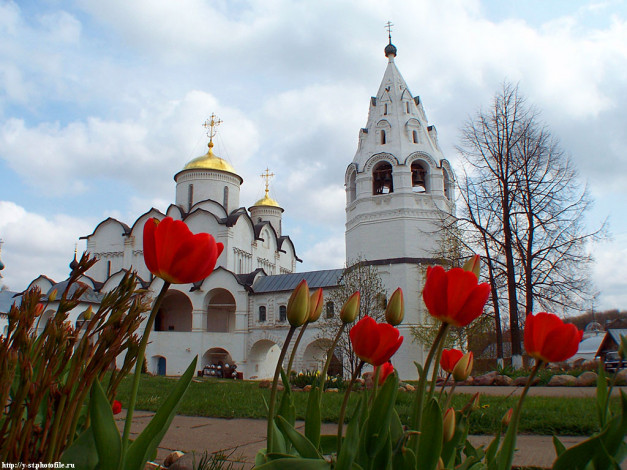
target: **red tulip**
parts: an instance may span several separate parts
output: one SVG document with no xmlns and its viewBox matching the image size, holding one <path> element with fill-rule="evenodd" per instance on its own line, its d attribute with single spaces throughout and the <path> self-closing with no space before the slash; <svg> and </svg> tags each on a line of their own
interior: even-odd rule
<svg viewBox="0 0 627 470">
<path fill-rule="evenodd" d="M 477 277 L 474 273 L 457 267 L 446 272 L 441 266 L 427 268 L 427 279 L 423 291 L 423 299 L 430 314 L 442 321 L 458 327 L 468 325 L 481 314 L 490 294 L 490 286 L 486 283 L 478 284 Z"/>
<path fill-rule="evenodd" d="M 212 235 L 205 233 L 193 234 L 184 222 L 167 217 L 160 221 L 155 218 L 148 219 L 144 227 L 143 245 L 145 264 L 154 275 L 174 284 L 182 284 L 198 282 L 209 276 L 215 267 L 216 261 L 224 247 L 222 243 L 216 243 Z"/>
<path fill-rule="evenodd" d="M 119 414 L 122 410 L 122 405 L 120 401 L 116 400 L 115 399 L 112 405 L 112 411 L 114 415 L 117 414 Z"/>
<path fill-rule="evenodd" d="M 378 367 L 379 371 L 379 385 L 383 385 L 386 379 L 390 374 L 394 373 L 394 368 L 390 361 L 386 362 L 382 365 Z"/>
<path fill-rule="evenodd" d="M 440 365 L 443 370 L 448 373 L 452 373 L 455 366 L 459 360 L 463 356 L 463 352 L 457 349 L 444 349 L 441 356 Z"/>
<path fill-rule="evenodd" d="M 553 314 L 544 312 L 540 312 L 534 316 L 533 314 L 527 314 L 524 335 L 524 343 L 527 354 L 536 359 L 545 362 L 561 362 L 566 360 L 573 356 L 577 351 L 583 334 L 575 325 L 563 322 L 560 318 Z"/>
<path fill-rule="evenodd" d="M 398 329 L 386 323 L 378 323 L 369 316 L 366 316 L 351 328 L 349 333 L 354 352 L 359 358 L 368 363 L 375 366 L 379 366 L 390 360 L 390 358 L 400 347 L 403 341 L 403 337 L 399 333 Z"/>
</svg>

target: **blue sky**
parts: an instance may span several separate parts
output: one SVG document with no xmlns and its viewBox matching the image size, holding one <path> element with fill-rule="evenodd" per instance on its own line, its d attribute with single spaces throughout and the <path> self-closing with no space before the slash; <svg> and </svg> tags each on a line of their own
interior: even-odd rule
<svg viewBox="0 0 627 470">
<path fill-rule="evenodd" d="M 393 40 L 399 51 L 396 63 L 414 95 L 421 95 L 430 123 L 435 125 L 447 158 L 459 169 L 456 147 L 462 122 L 490 101 L 504 79 L 515 82 L 572 157 L 597 204 L 589 220 L 591 227 L 609 216 L 613 240 L 590 247 L 597 260 L 592 276 L 600 292 L 596 308 L 627 308 L 627 156 L 627 4 L 623 1 L 400 1 L 211 1 L 203 0 L 19 1 L 0 1 L 0 236 L 4 241 L 1 258 L 6 265 L 1 283 L 17 291 L 42 272 L 57 280 L 65 278 L 75 243 L 109 215 L 129 224 L 152 206 L 164 210 L 174 197 L 173 175 L 189 160 L 204 153 L 206 140 L 201 124 L 213 111 L 223 119 L 215 151 L 234 166 L 244 179 L 240 204 L 248 206 L 264 194 L 260 173 L 268 166 L 276 175 L 270 193 L 285 208 L 284 229 L 294 240 L 304 270 L 340 267 L 344 258 L 344 170 L 355 154 L 359 128 L 366 123 L 369 97 L 376 92 L 385 68 L 386 21 L 394 22 Z"/>
</svg>

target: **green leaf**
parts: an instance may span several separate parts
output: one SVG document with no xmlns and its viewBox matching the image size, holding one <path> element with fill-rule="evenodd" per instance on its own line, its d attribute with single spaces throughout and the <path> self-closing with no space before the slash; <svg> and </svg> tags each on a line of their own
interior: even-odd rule
<svg viewBox="0 0 627 470">
<path fill-rule="evenodd" d="M 400 440 L 404 440 L 405 435 L 402 423 L 396 409 L 393 409 L 392 416 L 390 426 L 390 432 L 393 444 L 396 445 L 398 444 Z"/>
<path fill-rule="evenodd" d="M 320 388 L 315 386 L 309 393 L 307 408 L 305 418 L 305 436 L 313 443 L 316 448 L 320 448 L 321 413 L 320 408 Z"/>
<path fill-rule="evenodd" d="M 142 432 L 132 443 L 127 450 L 124 462 L 124 469 L 129 470 L 142 469 L 149 458 L 158 446 L 169 427 L 171 422 L 175 415 L 177 406 L 188 388 L 196 368 L 197 357 L 195 357 L 179 380 L 166 400 L 159 408 L 151 420 Z"/>
<path fill-rule="evenodd" d="M 364 401 L 362 396 L 360 396 L 357 406 L 354 411 L 351 419 L 348 425 L 346 434 L 343 440 L 342 446 L 335 469 L 339 470 L 350 470 L 352 467 L 358 450 L 360 430 L 360 418 Z"/>
<path fill-rule="evenodd" d="M 601 440 L 610 427 L 606 427 L 601 433 L 586 440 L 566 450 L 558 457 L 553 466 L 553 470 L 582 470 L 586 468 L 597 452 L 603 452 L 602 444 Z"/>
<path fill-rule="evenodd" d="M 392 458 L 392 469 L 397 470 L 416 469 L 416 458 L 414 452 L 410 448 L 402 446 L 394 454 Z"/>
<path fill-rule="evenodd" d="M 422 422 L 423 426 L 421 432 L 417 457 L 418 468 L 422 470 L 436 470 L 440 456 L 443 442 L 443 422 L 442 413 L 436 399 L 432 398 L 427 403 L 424 409 Z"/>
<path fill-rule="evenodd" d="M 322 456 L 314 445 L 304 436 L 294 429 L 294 427 L 281 416 L 277 416 L 276 422 L 279 428 L 292 444 L 301 457 L 311 459 L 322 458 Z"/>
<path fill-rule="evenodd" d="M 373 402 L 366 425 L 366 453 L 371 458 L 375 456 L 385 445 L 394 406 L 398 389 L 398 378 L 395 374 L 391 374 L 385 382 L 383 386 Z"/>
<path fill-rule="evenodd" d="M 553 440 L 553 444 L 556 452 L 556 455 L 559 457 L 566 449 L 562 442 L 554 435 L 552 439 Z"/>
<path fill-rule="evenodd" d="M 61 459 L 61 463 L 67 464 L 72 463 L 77 469 L 88 470 L 94 470 L 98 465 L 98 455 L 93 435 L 92 429 L 91 427 L 82 432 L 79 436 L 63 453 Z"/>
<path fill-rule="evenodd" d="M 284 370 L 281 368 L 281 375 L 284 386 L 284 389 L 279 407 L 277 414 L 282 416 L 293 426 L 295 422 L 296 411 L 294 403 L 290 385 Z"/>
<path fill-rule="evenodd" d="M 121 452 L 121 439 L 119 431 L 116 425 L 111 406 L 99 381 L 96 379 L 92 385 L 90 396 L 90 409 L 91 427 L 98 456 L 98 468 L 102 470 L 115 469 L 119 467 Z"/>
<path fill-rule="evenodd" d="M 292 470 L 296 469 L 301 470 L 328 470 L 332 467 L 325 460 L 315 459 L 285 458 L 282 459 L 274 460 L 254 468 L 257 470 Z"/>
<path fill-rule="evenodd" d="M 268 461 L 266 450 L 265 448 L 259 450 L 255 456 L 255 467 L 258 467 L 262 465 Z"/>
<path fill-rule="evenodd" d="M 385 444 L 375 456 L 372 462 L 372 469 L 386 469 L 390 468 L 391 461 L 392 457 L 392 445 L 390 435 L 391 434 L 387 433 L 387 437 L 384 444 Z"/>
<path fill-rule="evenodd" d="M 276 418 L 272 424 L 272 428 L 273 436 L 272 440 L 273 448 L 269 450 L 268 454 L 271 453 L 287 453 L 287 445 L 284 436 L 278 427 L 276 423 Z"/>
<path fill-rule="evenodd" d="M 608 393 L 608 389 L 606 376 L 603 363 L 599 363 L 597 382 L 596 407 L 601 429 L 605 426 L 609 417 L 608 399 L 609 401 Z"/>
<path fill-rule="evenodd" d="M 320 452 L 324 455 L 329 455 L 337 452 L 337 435 L 333 434 L 334 435 L 321 435 L 320 438 L 319 448 Z"/>
<path fill-rule="evenodd" d="M 486 450 L 486 461 L 488 465 L 492 464 L 492 462 L 494 462 L 500 441 L 500 435 L 497 435 L 488 446 Z"/>
<path fill-rule="evenodd" d="M 617 416 L 608 422 L 607 429 L 601 438 L 602 449 L 595 456 L 594 460 L 596 468 L 605 468 L 612 465 L 612 461 L 618 453 L 627 431 L 627 397 L 621 389 L 621 400 L 622 412 L 620 416 Z"/>
</svg>

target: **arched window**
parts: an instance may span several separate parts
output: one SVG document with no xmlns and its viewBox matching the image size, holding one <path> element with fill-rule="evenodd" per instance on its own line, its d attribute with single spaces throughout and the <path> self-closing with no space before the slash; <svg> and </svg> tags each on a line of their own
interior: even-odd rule
<svg viewBox="0 0 627 470">
<path fill-rule="evenodd" d="M 413 130 L 412 133 L 412 137 L 413 143 L 418 143 L 418 134 L 417 130 Z"/>
<path fill-rule="evenodd" d="M 328 301 L 326 304 L 326 318 L 332 318 L 334 314 L 334 304 L 332 301 Z"/>
<path fill-rule="evenodd" d="M 356 198 L 356 174 L 353 170 L 349 176 L 348 180 L 347 197 L 347 201 L 349 204 L 353 202 Z"/>
<path fill-rule="evenodd" d="M 393 192 L 393 188 L 392 167 L 390 163 L 384 161 L 378 163 L 373 170 L 373 194 L 387 194 Z"/>
<path fill-rule="evenodd" d="M 259 316 L 258 321 L 261 322 L 265 322 L 266 320 L 266 307 L 264 306 L 260 306 L 259 309 Z"/>
<path fill-rule="evenodd" d="M 279 322 L 285 322 L 287 318 L 286 313 L 286 307 L 285 305 L 281 305 L 279 308 Z"/>
<path fill-rule="evenodd" d="M 452 195 L 452 186 L 450 178 L 448 173 L 444 168 L 443 172 L 444 180 L 444 194 L 446 198 L 451 199 Z"/>
<path fill-rule="evenodd" d="M 386 144 L 386 134 L 385 130 L 381 130 L 380 135 L 380 143 L 382 144 Z"/>
<path fill-rule="evenodd" d="M 223 206 L 226 210 L 228 207 L 228 200 L 229 190 L 227 186 L 224 187 L 223 198 Z"/>
<path fill-rule="evenodd" d="M 190 210 L 193 204 L 193 184 L 190 184 L 188 187 L 188 211 Z"/>
<path fill-rule="evenodd" d="M 410 103 L 408 102 L 406 102 L 406 113 L 409 114 L 410 112 Z"/>
<path fill-rule="evenodd" d="M 427 171 L 421 163 L 415 161 L 411 164 L 412 180 L 412 191 L 420 193 L 427 192 Z"/>
<path fill-rule="evenodd" d="M 384 115 L 388 115 L 388 104 L 384 104 Z"/>
</svg>

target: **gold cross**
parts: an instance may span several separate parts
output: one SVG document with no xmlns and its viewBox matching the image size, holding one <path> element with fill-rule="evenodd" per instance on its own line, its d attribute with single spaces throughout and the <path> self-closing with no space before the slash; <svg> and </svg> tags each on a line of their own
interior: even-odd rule
<svg viewBox="0 0 627 470">
<path fill-rule="evenodd" d="M 217 131 L 216 129 L 223 121 L 218 118 L 213 112 L 209 119 L 205 121 L 205 122 L 202 126 L 206 129 L 207 135 L 210 139 L 210 143 L 212 143 L 212 138 L 216 135 Z"/>
<path fill-rule="evenodd" d="M 270 178 L 275 177 L 274 173 L 270 173 L 268 168 L 266 168 L 265 173 L 261 174 L 260 176 L 265 179 L 265 195 L 266 199 L 268 197 L 269 187 L 269 182 Z"/>
</svg>

